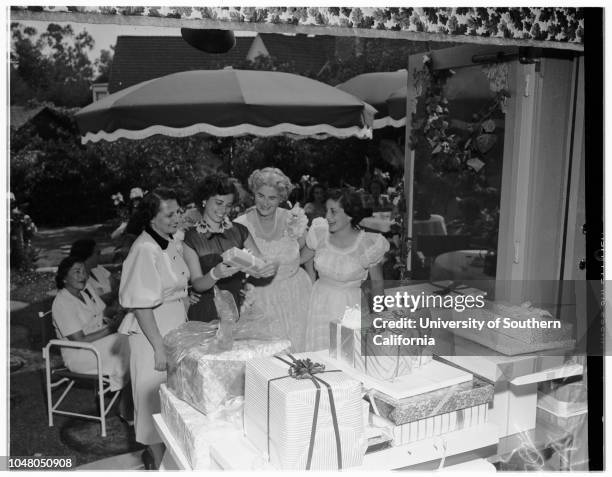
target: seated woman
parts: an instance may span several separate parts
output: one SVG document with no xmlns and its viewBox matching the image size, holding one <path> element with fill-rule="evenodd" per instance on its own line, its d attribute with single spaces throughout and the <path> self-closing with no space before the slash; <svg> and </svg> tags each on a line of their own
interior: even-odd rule
<svg viewBox="0 0 612 477">
<path fill-rule="evenodd" d="M 73 341 L 92 343 L 100 355 L 102 363 L 102 373 L 110 377 L 110 391 L 122 389 L 129 380 L 129 347 L 127 336 L 116 333 L 118 321 L 106 316 L 108 308 L 92 288 L 87 283 L 88 277 L 85 266 L 77 257 L 69 256 L 59 264 L 56 279 L 56 284 L 59 291 L 52 305 L 53 321 L 58 338 Z M 69 370 L 76 373 L 91 374 L 96 372 L 97 364 L 95 355 L 90 350 L 65 348 L 61 349 L 63 362 Z"/>
<path fill-rule="evenodd" d="M 97 245 L 95 240 L 91 239 L 80 239 L 73 243 L 70 251 L 70 255 L 75 257 L 84 264 L 88 278 L 87 283 L 108 306 L 117 302 L 118 286 L 118 281 L 106 268 L 99 264 L 100 254 L 100 249 Z"/>
</svg>

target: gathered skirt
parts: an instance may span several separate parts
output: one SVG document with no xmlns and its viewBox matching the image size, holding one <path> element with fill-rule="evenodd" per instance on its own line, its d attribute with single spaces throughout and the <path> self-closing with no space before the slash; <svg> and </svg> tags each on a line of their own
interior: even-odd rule
<svg viewBox="0 0 612 477">
<path fill-rule="evenodd" d="M 347 307 L 352 307 L 356 305 L 361 305 L 362 297 L 362 291 L 359 283 L 353 286 L 337 286 L 330 284 L 326 279 L 318 279 L 313 286 L 308 308 L 307 327 L 306 332 L 305 351 L 316 351 L 329 349 L 330 341 L 330 328 L 329 323 L 333 321 L 342 319 Z"/>
<path fill-rule="evenodd" d="M 277 276 L 270 284 L 255 287 L 254 296 L 256 305 L 261 307 L 268 326 L 278 334 L 278 338 L 291 340 L 293 352 L 303 352 L 305 348 L 305 342 L 308 307 L 311 293 L 312 283 L 308 275 L 302 268 L 298 268 L 294 274 L 288 277 Z"/>
</svg>

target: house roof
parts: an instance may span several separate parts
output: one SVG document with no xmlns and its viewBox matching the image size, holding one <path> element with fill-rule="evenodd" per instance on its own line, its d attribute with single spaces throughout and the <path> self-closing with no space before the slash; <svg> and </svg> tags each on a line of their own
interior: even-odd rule
<svg viewBox="0 0 612 477">
<path fill-rule="evenodd" d="M 332 36 L 309 36 L 305 34 L 292 35 L 274 34 L 259 34 L 264 43 L 270 55 L 281 63 L 288 62 L 294 62 L 297 72 L 304 74 L 308 72 L 317 73 L 334 54 L 336 46 L 336 38 Z"/>
<path fill-rule="evenodd" d="M 217 69 L 238 64 L 245 61 L 255 37 L 236 37 L 236 45 L 229 52 L 221 54 L 211 54 L 200 51 L 190 46 L 179 36 L 118 36 L 109 81 L 109 94 L 147 80 L 183 71 L 202 69 Z M 331 36 L 321 36 L 270 34 L 259 35 L 270 55 L 282 63 L 293 62 L 297 73 L 318 72 L 334 53 L 335 47 L 335 38 Z"/>
<path fill-rule="evenodd" d="M 254 37 L 236 37 L 236 45 L 229 52 L 221 54 L 212 54 L 203 52 L 190 46 L 179 36 L 118 36 L 109 81 L 109 93 L 113 93 L 119 90 L 147 80 L 179 72 L 200 69 L 217 69 L 232 65 L 245 59 Z"/>
<path fill-rule="evenodd" d="M 10 127 L 14 129 L 18 129 L 20 128 L 43 110 L 46 106 L 40 106 L 33 108 L 29 108 L 25 106 L 10 106 Z"/>
</svg>

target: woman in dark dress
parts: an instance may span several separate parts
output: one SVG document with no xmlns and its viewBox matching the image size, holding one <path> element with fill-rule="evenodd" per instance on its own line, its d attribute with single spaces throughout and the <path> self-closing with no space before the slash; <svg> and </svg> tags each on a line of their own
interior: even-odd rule
<svg viewBox="0 0 612 477">
<path fill-rule="evenodd" d="M 262 256 L 247 228 L 241 224 L 232 222 L 228 216 L 238 195 L 237 191 L 232 181 L 226 175 L 214 174 L 205 178 L 196 192 L 196 204 L 201 210 L 203 219 L 185 233 L 184 246 L 184 258 L 190 270 L 192 288 L 201 295 L 198 302 L 191 305 L 188 311 L 189 321 L 211 321 L 218 318 L 214 302 L 213 286 L 231 292 L 239 309 L 242 299 L 241 292 L 245 275 L 236 268 L 223 263 L 221 253 L 234 247 L 249 249 L 255 256 Z M 278 265 L 273 263 L 266 263 L 257 273 L 252 274 L 257 278 L 274 276 Z"/>
</svg>

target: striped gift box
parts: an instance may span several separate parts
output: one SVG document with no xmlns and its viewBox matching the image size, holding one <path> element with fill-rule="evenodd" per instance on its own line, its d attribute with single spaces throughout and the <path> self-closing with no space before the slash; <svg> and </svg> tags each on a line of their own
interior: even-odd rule
<svg viewBox="0 0 612 477">
<path fill-rule="evenodd" d="M 161 411 L 164 421 L 171 433 L 178 443 L 193 470 L 199 470 L 210 469 L 210 447 L 221 435 L 225 437 L 234 435 L 239 439 L 242 435 L 242 406 L 237 403 L 232 412 L 216 418 L 205 415 L 177 397 L 168 389 L 166 385 L 162 384 L 159 391 Z"/>
<path fill-rule="evenodd" d="M 375 423 L 379 424 L 383 422 L 385 426 L 390 432 L 393 437 L 393 445 L 398 446 L 446 434 L 452 432 L 483 424 L 487 422 L 488 404 L 482 404 L 450 412 L 400 425 L 395 425 L 386 419 L 376 416 Z"/>
<path fill-rule="evenodd" d="M 316 383 L 311 378 L 297 379 L 288 374 L 292 360 L 309 358 L 308 352 L 288 357 L 288 355 L 250 360 L 246 367 L 244 427 L 246 436 L 255 447 L 267 457 L 272 465 L 281 470 L 334 470 L 361 465 L 367 444 L 364 431 L 363 410 L 361 395 L 361 383 L 338 370 L 328 369 L 321 373 L 314 374 Z"/>
</svg>

